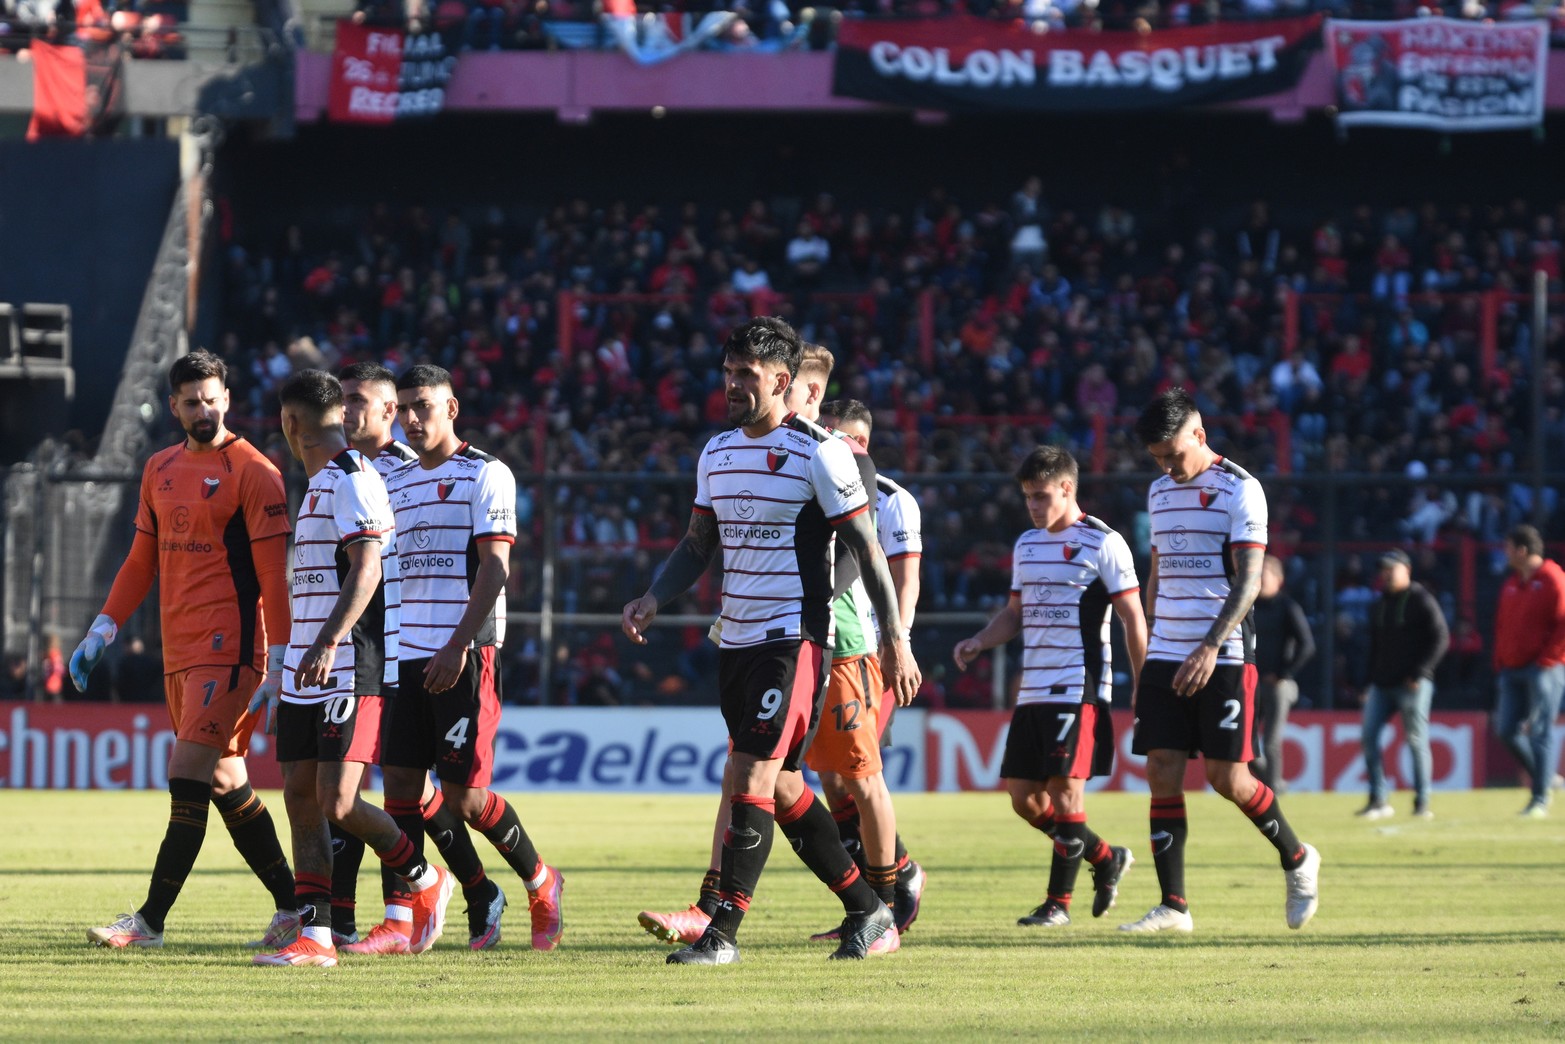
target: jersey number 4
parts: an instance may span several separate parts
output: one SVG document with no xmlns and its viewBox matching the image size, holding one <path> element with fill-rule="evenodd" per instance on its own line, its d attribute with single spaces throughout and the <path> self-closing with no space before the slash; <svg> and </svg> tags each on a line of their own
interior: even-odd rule
<svg viewBox="0 0 1565 1044">
<path fill-rule="evenodd" d="M 445 741 L 451 744 L 453 749 L 459 750 L 468 742 L 469 717 L 462 717 L 456 721 L 444 736 Z"/>
</svg>

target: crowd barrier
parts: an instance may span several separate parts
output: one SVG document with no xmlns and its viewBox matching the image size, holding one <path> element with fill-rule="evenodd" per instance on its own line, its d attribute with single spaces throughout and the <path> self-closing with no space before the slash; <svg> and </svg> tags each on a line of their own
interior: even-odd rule
<svg viewBox="0 0 1565 1044">
<path fill-rule="evenodd" d="M 502 716 L 496 744 L 495 788 L 504 791 L 715 793 L 719 787 L 727 741 L 716 708 L 506 708 Z M 164 710 L 159 705 L 0 703 L 0 787 L 16 789 L 164 789 L 167 760 L 174 738 Z M 897 712 L 892 728 L 895 745 L 885 752 L 887 783 L 902 792 L 988 790 L 998 787 L 1009 713 L 993 711 L 936 711 L 912 708 Z M 1285 738 L 1285 777 L 1290 791 L 1366 792 L 1357 713 L 1302 711 L 1291 717 Z M 1514 765 L 1490 734 L 1486 714 L 1436 711 L 1430 724 L 1434 789 L 1459 791 L 1515 781 Z M 1114 775 L 1090 781 L 1088 790 L 1145 792 L 1144 759 L 1131 755 L 1131 714 L 1114 712 L 1117 749 Z M 280 788 L 281 780 L 269 737 L 256 735 L 250 759 L 252 782 L 263 788 Z M 1411 765 L 1395 724 L 1383 732 L 1388 774 L 1400 788 L 1409 785 Z M 1203 787 L 1199 761 L 1191 762 L 1189 788 Z"/>
</svg>

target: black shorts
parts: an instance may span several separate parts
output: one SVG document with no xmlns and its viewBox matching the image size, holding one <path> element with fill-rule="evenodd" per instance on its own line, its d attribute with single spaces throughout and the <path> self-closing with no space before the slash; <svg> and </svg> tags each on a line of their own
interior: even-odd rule
<svg viewBox="0 0 1565 1044">
<path fill-rule="evenodd" d="M 1136 701 L 1136 714 L 1132 751 L 1142 756 L 1155 749 L 1180 750 L 1217 760 L 1241 762 L 1253 761 L 1254 696 L 1258 672 L 1253 664 L 1218 664 L 1204 689 L 1188 697 L 1176 695 L 1171 684 L 1181 664 L 1170 661 L 1148 660 L 1141 671 Z"/>
<path fill-rule="evenodd" d="M 319 703 L 305 704 L 282 702 L 278 706 L 276 726 L 276 753 L 279 762 L 306 761 L 376 763 L 379 755 L 384 702 L 380 695 L 336 696 Z"/>
<path fill-rule="evenodd" d="M 1005 779 L 1044 781 L 1054 778 L 1082 779 L 1110 775 L 1113 769 L 1114 741 L 1112 718 L 1107 707 L 1089 698 L 1080 704 L 1047 702 L 1021 705 L 1014 710 L 1007 738 L 1000 774 Z"/>
<path fill-rule="evenodd" d="M 782 759 L 783 770 L 797 771 L 818 727 L 829 677 L 830 659 L 822 645 L 795 639 L 741 649 L 724 649 L 719 652 L 719 705 L 727 726 L 732 751 L 749 754 L 763 760 Z"/>
<path fill-rule="evenodd" d="M 438 779 L 476 788 L 488 786 L 493 777 L 495 740 L 501 713 L 500 663 L 493 645 L 468 650 L 462 673 L 450 690 L 432 695 L 424 686 L 424 673 L 430 659 L 401 660 L 398 692 L 387 708 L 381 759 L 382 766 L 427 770 L 433 767 Z"/>
</svg>

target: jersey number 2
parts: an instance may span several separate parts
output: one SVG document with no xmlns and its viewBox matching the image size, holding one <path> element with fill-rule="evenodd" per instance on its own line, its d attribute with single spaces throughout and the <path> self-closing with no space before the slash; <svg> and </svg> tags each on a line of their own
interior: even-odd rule
<svg viewBox="0 0 1565 1044">
<path fill-rule="evenodd" d="M 1239 700 L 1231 699 L 1223 702 L 1227 712 L 1225 716 L 1219 723 L 1220 728 L 1228 730 L 1234 730 L 1238 728 L 1237 720 L 1241 711 L 1241 704 Z"/>
</svg>

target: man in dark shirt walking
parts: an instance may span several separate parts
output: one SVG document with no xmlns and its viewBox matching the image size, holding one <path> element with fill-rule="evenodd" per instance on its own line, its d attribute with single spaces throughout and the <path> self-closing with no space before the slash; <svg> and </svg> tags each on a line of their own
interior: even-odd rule
<svg viewBox="0 0 1565 1044">
<path fill-rule="evenodd" d="M 1253 612 L 1257 639 L 1256 662 L 1258 681 L 1256 692 L 1256 748 L 1262 756 L 1251 763 L 1252 772 L 1276 792 L 1284 792 L 1282 742 L 1289 710 L 1298 701 L 1299 689 L 1296 679 L 1298 672 L 1314 655 L 1316 647 L 1308 621 L 1300 605 L 1282 591 L 1284 580 L 1283 562 L 1269 554 L 1264 560 L 1260 588 Z"/>
<path fill-rule="evenodd" d="M 1393 549 L 1379 559 L 1383 590 L 1370 609 L 1369 686 L 1365 692 L 1362 746 L 1370 787 L 1368 803 L 1357 815 L 1372 820 L 1392 815 L 1382 763 L 1381 731 L 1396 711 L 1402 715 L 1404 737 L 1411 754 L 1415 796 L 1414 817 L 1432 818 L 1428 803 L 1431 768 L 1428 723 L 1433 694 L 1433 675 L 1449 644 L 1448 627 L 1438 603 L 1427 589 L 1411 580 L 1411 560 L 1405 552 Z"/>
</svg>

